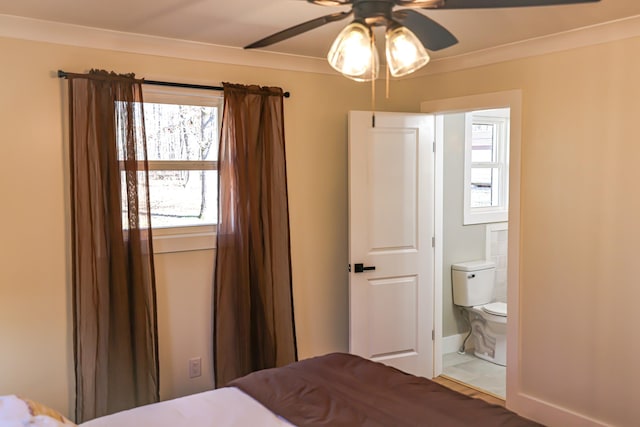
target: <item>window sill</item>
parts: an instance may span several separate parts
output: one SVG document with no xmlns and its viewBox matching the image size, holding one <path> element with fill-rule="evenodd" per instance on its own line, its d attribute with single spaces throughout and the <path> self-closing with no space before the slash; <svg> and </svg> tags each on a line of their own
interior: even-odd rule
<svg viewBox="0 0 640 427">
<path fill-rule="evenodd" d="M 464 218 L 463 225 L 485 224 L 489 223 L 508 222 L 508 211 L 504 210 L 500 210 L 496 211 L 474 212 L 470 213 L 464 212 Z"/>
<path fill-rule="evenodd" d="M 162 228 L 153 230 L 153 242 L 154 254 L 194 251 L 215 249 L 216 239 L 215 226 L 198 226 L 196 227 Z"/>
</svg>

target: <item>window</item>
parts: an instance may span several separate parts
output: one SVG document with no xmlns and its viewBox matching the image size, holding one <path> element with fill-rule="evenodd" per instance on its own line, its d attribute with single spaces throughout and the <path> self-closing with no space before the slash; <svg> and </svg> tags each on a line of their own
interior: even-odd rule
<svg viewBox="0 0 640 427">
<path fill-rule="evenodd" d="M 144 114 L 149 174 L 149 190 L 151 214 L 151 225 L 154 230 L 154 252 L 170 252 L 176 250 L 192 250 L 212 247 L 218 208 L 217 193 L 218 180 L 217 161 L 223 99 L 221 94 L 208 91 L 150 87 L 144 86 Z"/>
<path fill-rule="evenodd" d="M 464 225 L 497 222 L 503 222 L 508 220 L 508 179 L 509 171 L 508 167 L 509 151 L 509 108 L 504 109 L 482 110 L 466 113 L 465 145 L 464 192 Z"/>
</svg>

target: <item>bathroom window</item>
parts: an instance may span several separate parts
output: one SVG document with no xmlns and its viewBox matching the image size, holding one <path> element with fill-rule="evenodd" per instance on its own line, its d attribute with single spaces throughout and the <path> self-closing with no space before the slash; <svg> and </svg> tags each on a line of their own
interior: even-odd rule
<svg viewBox="0 0 640 427">
<path fill-rule="evenodd" d="M 503 222 L 508 220 L 508 200 L 509 118 L 510 108 L 474 111 L 465 114 L 465 126 L 464 211 L 464 225 L 483 223 Z"/>
</svg>

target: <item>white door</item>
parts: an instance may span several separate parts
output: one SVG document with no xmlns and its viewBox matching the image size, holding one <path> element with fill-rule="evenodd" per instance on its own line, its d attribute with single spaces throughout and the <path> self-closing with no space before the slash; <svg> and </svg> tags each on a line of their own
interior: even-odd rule
<svg viewBox="0 0 640 427">
<path fill-rule="evenodd" d="M 434 250 L 431 243 L 434 233 L 434 156 L 433 152 L 434 132 L 434 116 L 423 114 L 389 113 L 376 113 L 373 128 L 371 112 L 353 111 L 349 113 L 349 204 L 350 320 L 350 352 L 397 368 L 413 374 L 429 378 L 433 377 L 433 343 L 432 339 L 434 302 Z"/>
</svg>

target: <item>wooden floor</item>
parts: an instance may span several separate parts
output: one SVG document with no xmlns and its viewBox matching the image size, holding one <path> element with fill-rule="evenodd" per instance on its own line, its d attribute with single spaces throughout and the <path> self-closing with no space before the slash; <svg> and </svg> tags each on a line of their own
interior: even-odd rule
<svg viewBox="0 0 640 427">
<path fill-rule="evenodd" d="M 476 389 L 444 375 L 441 375 L 433 379 L 433 381 L 460 393 L 474 398 L 478 398 L 486 401 L 492 404 L 503 406 L 505 406 L 505 400 L 490 393 L 482 391 Z"/>
</svg>

